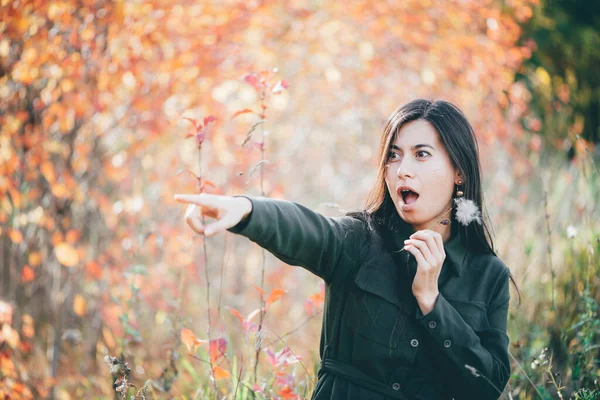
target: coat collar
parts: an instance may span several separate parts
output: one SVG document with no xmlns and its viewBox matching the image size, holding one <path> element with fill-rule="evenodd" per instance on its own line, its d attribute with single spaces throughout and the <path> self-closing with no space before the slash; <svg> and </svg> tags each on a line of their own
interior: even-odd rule
<svg viewBox="0 0 600 400">
<path fill-rule="evenodd" d="M 461 276 L 467 264 L 466 261 L 466 247 L 464 241 L 459 234 L 455 234 L 448 241 L 444 243 L 444 248 L 449 264 L 457 276 Z M 415 232 L 415 230 L 413 226 L 400 219 L 397 230 L 390 233 L 394 236 L 394 243 L 398 251 L 404 246 L 404 242 L 409 236 Z"/>
<path fill-rule="evenodd" d="M 393 231 L 386 229 L 380 230 L 381 235 L 373 236 L 379 244 L 363 247 L 361 258 L 364 262 L 357 272 L 354 280 L 357 286 L 382 298 L 400 307 L 405 307 L 410 314 L 416 305 L 416 301 L 410 289 L 417 270 L 417 264 L 415 258 L 408 252 L 397 252 L 403 247 L 404 241 L 416 230 L 410 225 L 403 221 L 395 226 Z M 465 255 L 466 251 L 458 234 L 445 244 L 446 257 L 445 266 L 451 265 L 448 270 L 443 268 L 440 277 L 440 284 L 447 280 L 448 276 L 446 271 L 453 271 L 456 275 L 460 276 L 466 265 Z"/>
</svg>

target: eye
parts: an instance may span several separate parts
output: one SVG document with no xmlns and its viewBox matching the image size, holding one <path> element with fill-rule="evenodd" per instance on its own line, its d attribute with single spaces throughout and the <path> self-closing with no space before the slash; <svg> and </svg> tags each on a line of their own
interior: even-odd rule
<svg viewBox="0 0 600 400">
<path fill-rule="evenodd" d="M 420 150 L 415 154 L 420 155 L 418 154 L 422 153 L 426 154 L 430 156 L 431 154 L 429 152 L 422 150 Z"/>
<path fill-rule="evenodd" d="M 398 153 L 391 151 L 388 154 L 388 160 L 393 161 L 397 160 L 401 157 L 400 156 Z"/>
</svg>

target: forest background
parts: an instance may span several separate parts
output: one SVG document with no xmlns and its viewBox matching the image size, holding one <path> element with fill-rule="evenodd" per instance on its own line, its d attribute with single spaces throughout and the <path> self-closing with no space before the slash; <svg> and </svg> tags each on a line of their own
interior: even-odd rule
<svg viewBox="0 0 600 400">
<path fill-rule="evenodd" d="M 175 399 L 234 398 L 309 398 L 316 378 L 323 299 L 323 282 L 302 269 L 285 265 L 244 238 L 226 234 L 204 240 L 183 223 L 184 208 L 173 200 L 174 193 L 247 194 L 289 199 L 331 216 L 361 207 L 375 178 L 377 146 L 386 117 L 398 106 L 417 97 L 446 99 L 462 107 L 475 128 L 482 155 L 485 199 L 498 253 L 511 270 L 521 290 L 521 298 L 513 291 L 508 323 L 513 374 L 502 398 L 540 399 L 598 399 L 600 367 L 600 239 L 598 145 L 600 138 L 600 2 L 582 0 L 308 1 L 205 1 L 0 0 L 0 398 L 18 399 L 171 398 Z"/>
</svg>

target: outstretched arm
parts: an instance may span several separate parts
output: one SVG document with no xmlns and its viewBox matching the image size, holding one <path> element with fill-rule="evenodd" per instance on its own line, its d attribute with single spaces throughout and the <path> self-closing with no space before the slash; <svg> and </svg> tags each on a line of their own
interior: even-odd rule
<svg viewBox="0 0 600 400">
<path fill-rule="evenodd" d="M 326 217 L 299 204 L 290 201 L 246 196 L 221 196 L 201 194 L 199 195 L 176 195 L 177 200 L 201 205 L 205 214 L 209 213 L 218 220 L 204 228 L 196 217 L 190 217 L 188 223 L 196 232 L 211 235 L 224 230 L 243 235 L 267 250 L 286 263 L 303 267 L 329 282 L 337 275 L 336 266 L 344 262 L 356 262 L 351 252 L 357 249 L 357 242 L 362 224 L 352 217 Z"/>
</svg>

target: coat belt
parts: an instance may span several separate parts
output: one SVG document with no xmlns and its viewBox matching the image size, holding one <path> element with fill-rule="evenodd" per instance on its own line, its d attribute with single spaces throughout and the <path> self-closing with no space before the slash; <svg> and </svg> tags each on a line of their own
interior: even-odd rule
<svg viewBox="0 0 600 400">
<path fill-rule="evenodd" d="M 399 390 L 395 390 L 392 388 L 377 381 L 350 364 L 343 363 L 329 358 L 326 358 L 321 361 L 321 366 L 318 376 L 321 377 L 322 372 L 329 372 L 335 375 L 346 379 L 355 384 L 377 392 L 393 399 L 402 400 L 411 400 Z"/>
</svg>

